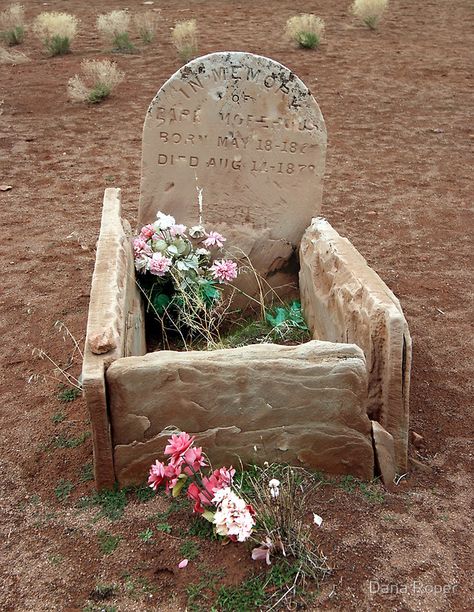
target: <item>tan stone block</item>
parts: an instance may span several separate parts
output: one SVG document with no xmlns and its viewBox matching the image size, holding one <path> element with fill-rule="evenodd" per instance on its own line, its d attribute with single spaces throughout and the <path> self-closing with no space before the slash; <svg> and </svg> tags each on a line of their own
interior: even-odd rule
<svg viewBox="0 0 474 612">
<path fill-rule="evenodd" d="M 207 228 L 219 231 L 227 238 L 226 246 L 231 252 L 235 248 L 242 249 L 261 276 L 270 277 L 278 272 L 284 274 L 307 226 L 320 209 L 326 149 L 326 128 L 319 107 L 305 84 L 287 68 L 268 58 L 241 52 L 212 53 L 192 61 L 173 75 L 160 89 L 149 107 L 144 126 L 139 222 L 140 226 L 153 221 L 158 210 L 174 215 L 180 224 L 195 225 L 202 219 Z M 252 279 L 242 276 L 238 282 L 248 286 Z M 198 198 L 200 192 L 202 197 L 201 211 Z"/>
<path fill-rule="evenodd" d="M 293 347 L 266 344 L 208 352 L 180 352 L 165 351 L 117 360 L 107 370 L 106 376 L 113 436 L 115 469 L 120 485 L 143 481 L 153 460 L 161 455 L 169 432 L 166 428 L 175 427 L 197 435 L 198 441 L 216 464 L 245 462 L 284 461 L 334 473 L 350 473 L 363 478 L 371 478 L 373 474 L 373 453 L 370 423 L 365 413 L 367 376 L 363 354 L 359 347 L 313 341 Z"/>
<path fill-rule="evenodd" d="M 411 341 L 408 326 L 397 298 L 347 239 L 341 237 L 323 218 L 315 218 L 304 235 L 300 249 L 300 288 L 303 311 L 315 338 L 337 342 L 355 343 L 363 349 L 366 358 L 369 377 L 367 412 L 370 419 L 378 421 L 394 438 L 397 468 L 401 471 L 406 471 L 411 357 Z"/>
<path fill-rule="evenodd" d="M 90 415 L 93 435 L 94 461 L 96 484 L 99 488 L 112 486 L 115 481 L 105 385 L 104 372 L 110 363 L 121 357 L 132 354 L 142 354 L 146 351 L 143 317 L 143 308 L 138 290 L 136 285 L 130 234 L 129 230 L 121 220 L 120 189 L 106 189 L 104 196 L 102 219 L 91 289 L 83 367 L 83 382 L 86 401 Z"/>
</svg>

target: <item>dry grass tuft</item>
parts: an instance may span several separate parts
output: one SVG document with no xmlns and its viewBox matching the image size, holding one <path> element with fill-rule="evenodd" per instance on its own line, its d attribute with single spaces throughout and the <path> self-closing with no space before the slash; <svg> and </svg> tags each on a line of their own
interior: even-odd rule
<svg viewBox="0 0 474 612">
<path fill-rule="evenodd" d="M 23 42 L 25 30 L 25 23 L 24 10 L 23 6 L 17 3 L 12 5 L 0 13 L 0 38 L 4 40 L 9 45 L 15 45 Z"/>
<path fill-rule="evenodd" d="M 119 69 L 115 63 L 108 60 L 96 60 L 84 59 L 81 64 L 81 69 L 84 75 L 82 79 L 78 74 L 71 78 L 68 83 L 68 94 L 71 100 L 76 101 L 93 103 L 97 103 L 109 96 L 112 92 L 124 79 L 124 72 Z"/>
<path fill-rule="evenodd" d="M 120 52 L 130 52 L 135 49 L 129 38 L 129 31 L 131 18 L 129 13 L 125 10 L 114 10 L 109 13 L 99 15 L 97 19 L 96 25 L 99 32 L 104 39 L 112 44 L 113 50 Z"/>
<path fill-rule="evenodd" d="M 155 37 L 156 32 L 160 15 L 159 11 L 146 11 L 143 13 L 137 14 L 134 18 L 135 26 L 139 35 L 144 43 L 148 44 L 152 42 Z"/>
<path fill-rule="evenodd" d="M 177 22 L 171 32 L 172 39 L 175 46 L 181 59 L 186 62 L 196 55 L 198 50 L 197 33 L 197 27 L 196 20 L 193 20 Z"/>
<path fill-rule="evenodd" d="M 286 35 L 289 39 L 298 43 L 301 47 L 308 48 L 318 47 L 320 43 L 325 27 L 324 21 L 320 18 L 313 14 L 299 14 L 287 20 L 286 27 Z"/>
<path fill-rule="evenodd" d="M 377 24 L 388 5 L 388 0 L 354 0 L 352 7 L 353 14 L 366 24 L 371 29 L 376 29 Z"/>
<path fill-rule="evenodd" d="M 24 54 L 20 52 L 16 51 L 12 51 L 0 46 L 0 64 L 9 64 L 14 65 L 25 62 L 30 61 L 28 57 Z"/>
<path fill-rule="evenodd" d="M 59 12 L 43 12 L 36 19 L 33 26 L 33 31 L 44 44 L 50 55 L 61 55 L 70 52 L 70 46 L 76 35 L 79 23 L 79 20 L 71 14 Z"/>
</svg>

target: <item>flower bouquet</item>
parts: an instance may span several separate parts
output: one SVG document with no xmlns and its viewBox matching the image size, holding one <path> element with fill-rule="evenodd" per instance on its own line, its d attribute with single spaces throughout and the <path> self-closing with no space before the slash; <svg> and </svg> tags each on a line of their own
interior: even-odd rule
<svg viewBox="0 0 474 612">
<path fill-rule="evenodd" d="M 138 283 L 147 301 L 147 311 L 152 311 L 161 323 L 165 338 L 167 329 L 179 333 L 186 346 L 186 338 L 198 338 L 212 345 L 216 338 L 223 311 L 223 287 L 238 276 L 237 263 L 230 259 L 218 258 L 218 254 L 226 239 L 216 231 L 208 232 L 200 225 L 189 228 L 176 222 L 173 216 L 158 212 L 156 221 L 143 227 L 133 242 L 135 268 L 139 274 Z"/>
</svg>

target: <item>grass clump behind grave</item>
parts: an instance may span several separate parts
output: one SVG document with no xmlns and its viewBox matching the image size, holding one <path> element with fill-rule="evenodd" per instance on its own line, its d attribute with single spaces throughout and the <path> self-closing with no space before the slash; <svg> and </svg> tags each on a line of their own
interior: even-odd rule
<svg viewBox="0 0 474 612">
<path fill-rule="evenodd" d="M 34 22 L 33 31 L 43 43 L 50 56 L 62 55 L 70 52 L 70 46 L 76 35 L 79 23 L 79 20 L 71 14 L 59 12 L 44 12 L 39 15 Z"/>
<path fill-rule="evenodd" d="M 83 76 L 76 75 L 69 80 L 67 89 L 70 99 L 74 101 L 87 102 L 94 104 L 100 102 L 109 96 L 112 92 L 124 79 L 124 72 L 119 69 L 115 63 L 108 60 L 96 60 L 84 59 L 81 64 Z"/>
<path fill-rule="evenodd" d="M 147 11 L 135 15 L 134 20 L 135 27 L 143 43 L 149 44 L 153 41 L 155 37 L 159 19 L 159 13 L 155 11 Z"/>
<path fill-rule="evenodd" d="M 181 60 L 185 62 L 189 61 L 192 57 L 196 55 L 198 51 L 197 32 L 197 27 L 196 20 L 191 20 L 177 22 L 171 32 L 172 39 Z"/>
<path fill-rule="evenodd" d="M 116 52 L 127 53 L 133 52 L 135 48 L 129 38 L 130 16 L 126 10 L 114 10 L 109 13 L 99 15 L 96 24 L 97 28 L 101 36 L 112 45 L 112 50 Z"/>
<path fill-rule="evenodd" d="M 319 47 L 325 26 L 324 21 L 320 18 L 313 14 L 301 14 L 291 17 L 286 24 L 286 37 L 294 41 L 301 47 L 310 49 Z"/>
<path fill-rule="evenodd" d="M 357 17 L 372 30 L 376 29 L 377 25 L 388 5 L 388 0 L 354 0 L 352 7 L 353 14 Z"/>
<path fill-rule="evenodd" d="M 25 27 L 24 7 L 19 4 L 13 4 L 0 13 L 0 39 L 4 41 L 7 45 L 13 46 L 22 43 L 24 39 Z"/>
</svg>

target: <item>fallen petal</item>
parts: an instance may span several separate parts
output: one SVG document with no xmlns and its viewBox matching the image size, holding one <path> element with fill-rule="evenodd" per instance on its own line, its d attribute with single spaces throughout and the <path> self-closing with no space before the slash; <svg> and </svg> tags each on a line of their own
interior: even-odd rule
<svg viewBox="0 0 474 612">
<path fill-rule="evenodd" d="M 188 559 L 184 559 L 178 564 L 178 568 L 183 569 L 181 568 L 185 568 L 188 565 L 189 561 Z"/>
<path fill-rule="evenodd" d="M 323 521 L 322 517 L 315 513 L 313 513 L 313 515 L 314 519 L 313 519 L 315 524 L 319 527 L 320 527 Z"/>
<path fill-rule="evenodd" d="M 3 184 L 1 185 L 0 186 L 0 191 L 7 191 L 12 189 L 13 187 L 10 185 Z"/>
</svg>

